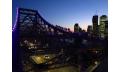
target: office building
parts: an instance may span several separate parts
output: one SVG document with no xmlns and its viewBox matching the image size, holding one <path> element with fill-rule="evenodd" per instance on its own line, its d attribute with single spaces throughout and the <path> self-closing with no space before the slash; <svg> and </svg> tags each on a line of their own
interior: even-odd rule
<svg viewBox="0 0 120 72">
<path fill-rule="evenodd" d="M 93 36 L 96 37 L 97 37 L 99 33 L 97 32 L 99 32 L 98 27 L 98 15 L 94 15 L 92 19 L 93 27 Z"/>
<path fill-rule="evenodd" d="M 92 30 L 92 25 L 88 25 L 87 32 L 89 37 L 90 36 L 92 35 L 93 28 Z"/>
<path fill-rule="evenodd" d="M 102 15 L 100 18 L 99 33 L 99 37 L 102 38 L 103 38 L 107 37 L 108 33 L 108 19 L 106 15 Z"/>
<path fill-rule="evenodd" d="M 78 23 L 77 22 L 74 26 L 74 32 L 80 32 L 80 28 Z"/>
</svg>

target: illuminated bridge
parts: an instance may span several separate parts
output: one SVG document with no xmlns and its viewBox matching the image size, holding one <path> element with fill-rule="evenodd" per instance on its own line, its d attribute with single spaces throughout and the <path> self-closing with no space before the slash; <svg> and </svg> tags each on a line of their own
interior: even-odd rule
<svg viewBox="0 0 120 72">
<path fill-rule="evenodd" d="M 98 41 L 93 44 L 92 43 L 93 41 L 91 40 L 93 39 L 88 37 L 86 32 L 76 33 L 71 32 L 69 28 L 65 28 L 60 26 L 51 24 L 44 19 L 38 12 L 37 10 L 26 9 L 22 8 L 18 8 L 17 11 L 17 18 L 15 26 L 14 24 L 13 33 L 13 72 L 48 72 L 44 70 L 47 69 L 52 69 L 61 67 L 68 66 L 72 65 L 77 68 L 76 71 L 71 71 L 74 72 L 79 72 L 80 67 L 79 66 L 83 63 L 85 63 L 81 61 L 83 60 L 82 55 L 84 56 L 83 53 L 85 53 L 90 50 L 94 53 L 97 53 L 97 51 L 101 51 L 102 50 L 101 48 L 91 49 L 91 47 L 96 47 L 95 44 L 96 43 L 96 45 L 100 45 L 98 42 Z M 87 56 L 89 57 L 86 58 L 90 58 L 91 62 L 91 66 L 90 65 L 86 67 L 87 69 L 85 70 L 89 70 L 89 66 L 90 68 L 93 64 L 92 65 L 92 61 L 94 61 L 100 56 L 97 56 L 93 54 L 92 57 Z M 55 71 L 51 71 L 49 72 L 53 72 Z M 99 65 L 99 60 L 98 63 Z M 100 55 L 102 55 L 101 53 Z"/>
</svg>

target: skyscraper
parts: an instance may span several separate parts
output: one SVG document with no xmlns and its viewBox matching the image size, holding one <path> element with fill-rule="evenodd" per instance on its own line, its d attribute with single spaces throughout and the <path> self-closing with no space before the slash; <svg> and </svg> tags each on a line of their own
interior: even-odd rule
<svg viewBox="0 0 120 72">
<path fill-rule="evenodd" d="M 102 38 L 106 37 L 108 33 L 108 19 L 106 15 L 102 15 L 100 18 L 100 22 L 99 31 L 99 36 Z"/>
<path fill-rule="evenodd" d="M 93 28 L 92 30 L 92 25 L 88 25 L 87 32 L 88 32 L 88 36 L 91 36 L 92 34 Z"/>
<path fill-rule="evenodd" d="M 75 23 L 74 28 L 74 32 L 79 32 L 80 30 L 79 24 L 77 23 Z"/>
<path fill-rule="evenodd" d="M 98 27 L 98 15 L 94 15 L 92 19 L 93 25 L 93 36 L 97 37 L 99 33 L 97 32 L 99 32 Z"/>
</svg>

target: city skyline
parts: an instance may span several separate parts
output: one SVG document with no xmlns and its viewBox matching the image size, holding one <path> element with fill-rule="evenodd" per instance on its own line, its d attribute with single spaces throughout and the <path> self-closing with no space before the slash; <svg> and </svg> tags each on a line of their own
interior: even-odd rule
<svg viewBox="0 0 120 72">
<path fill-rule="evenodd" d="M 38 11 L 41 15 L 46 20 L 52 24 L 57 25 L 58 25 L 69 28 L 72 30 L 74 29 L 74 25 L 75 23 L 79 23 L 79 25 L 81 28 L 86 30 L 88 25 L 92 25 L 92 19 L 93 15 L 97 14 L 100 18 L 101 15 L 107 15 L 108 9 L 108 4 L 107 0 L 96 0 L 98 1 L 94 0 L 50 0 L 52 1 L 48 0 L 36 0 L 36 2 L 32 0 L 31 1 L 25 0 L 26 1 L 17 0 L 13 0 L 13 20 L 12 24 L 14 25 L 16 13 L 16 8 L 20 7 L 25 8 L 33 9 L 38 10 Z"/>
</svg>

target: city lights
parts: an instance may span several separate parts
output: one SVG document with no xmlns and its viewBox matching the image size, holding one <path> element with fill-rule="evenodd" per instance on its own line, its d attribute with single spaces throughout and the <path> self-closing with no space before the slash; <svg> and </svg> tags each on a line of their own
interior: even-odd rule
<svg viewBox="0 0 120 72">
<path fill-rule="evenodd" d="M 44 19 L 38 12 L 37 10 L 19 8 L 18 19 L 18 24 L 15 30 L 15 31 L 19 31 L 19 35 L 15 37 L 18 39 L 15 39 L 20 41 L 16 42 L 15 43 L 15 47 L 20 50 L 18 52 L 19 58 L 18 62 L 20 66 L 21 64 L 22 69 L 21 72 L 33 71 L 36 72 L 43 72 L 47 71 L 54 72 L 91 72 L 97 69 L 97 67 L 99 67 L 107 56 L 107 42 L 108 34 L 107 36 L 108 23 L 107 16 L 105 15 L 100 16 L 100 23 L 99 20 L 99 16 L 95 14 L 91 20 L 92 21 L 92 25 L 88 25 L 88 27 L 87 31 L 81 28 L 79 24 L 80 23 L 77 23 L 73 24 L 74 30 L 74 32 L 71 32 L 69 28 L 62 27 L 58 25 L 55 25 L 51 24 Z"/>
</svg>

